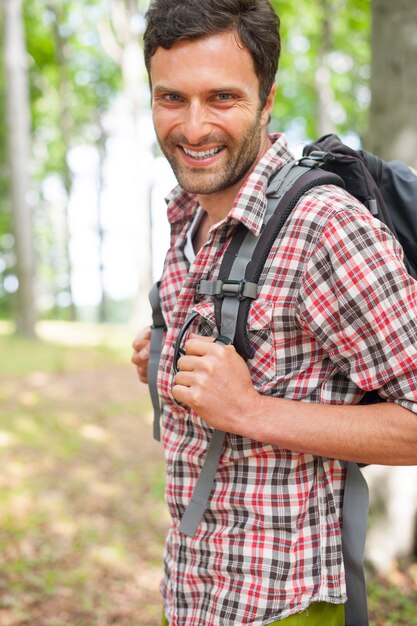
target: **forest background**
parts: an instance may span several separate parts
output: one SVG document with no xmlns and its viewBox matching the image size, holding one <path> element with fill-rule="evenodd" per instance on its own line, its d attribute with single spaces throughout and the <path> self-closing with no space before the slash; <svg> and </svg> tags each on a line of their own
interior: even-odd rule
<svg viewBox="0 0 417 626">
<path fill-rule="evenodd" d="M 0 11 L 0 45 L 3 52 L 0 73 L 0 184 L 0 451 L 4 460 L 0 486 L 0 625 L 71 626 L 151 626 L 159 623 L 158 583 L 167 518 L 163 500 L 163 463 L 160 449 L 151 441 L 150 410 L 146 390 L 138 383 L 129 362 L 129 344 L 135 333 L 149 322 L 147 291 L 160 270 L 168 236 L 163 197 L 173 184 L 173 177 L 158 149 L 152 129 L 147 80 L 141 54 L 147 0 L 2 0 Z M 417 169 L 417 3 L 413 0 L 273 0 L 282 21 L 283 50 L 278 76 L 278 94 L 270 129 L 285 132 L 294 151 L 299 154 L 302 144 L 324 133 L 336 132 L 353 147 L 363 146 L 388 160 L 399 157 Z M 371 617 L 374 625 L 417 624 L 417 579 L 415 525 L 417 502 L 415 469 L 369 471 L 373 502 L 368 560 Z"/>
</svg>

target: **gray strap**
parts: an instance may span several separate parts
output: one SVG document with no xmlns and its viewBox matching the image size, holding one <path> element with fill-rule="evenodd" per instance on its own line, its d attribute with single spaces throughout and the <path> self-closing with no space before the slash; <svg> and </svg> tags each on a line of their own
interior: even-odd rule
<svg viewBox="0 0 417 626">
<path fill-rule="evenodd" d="M 221 335 L 228 338 L 233 342 L 235 335 L 237 323 L 240 301 L 237 297 L 229 297 L 225 296 L 223 300 L 221 308 L 221 326 L 220 331 Z M 248 231 L 230 271 L 229 280 L 234 280 L 238 281 L 244 278 L 247 265 L 251 261 L 252 253 L 257 241 L 257 237 L 252 233 Z"/>
<path fill-rule="evenodd" d="M 153 435 L 155 440 L 160 441 L 161 437 L 160 424 L 160 418 L 161 412 L 159 396 L 157 389 L 157 376 L 163 338 L 163 329 L 159 327 L 153 327 L 151 334 L 150 351 L 147 371 L 148 379 L 148 385 L 154 412 L 153 425 Z"/>
<path fill-rule="evenodd" d="M 160 416 L 161 412 L 159 395 L 157 389 L 157 379 L 160 357 L 162 349 L 163 337 L 165 325 L 160 303 L 159 290 L 159 281 L 153 285 L 149 295 L 149 299 L 151 306 L 153 323 L 151 332 L 150 351 L 147 372 L 149 389 L 154 412 L 153 425 L 153 436 L 159 442 L 161 437 L 160 426 Z"/>
<path fill-rule="evenodd" d="M 343 525 L 342 542 L 343 556 L 346 575 L 346 583 L 348 599 L 345 608 L 345 626 L 369 626 L 367 602 L 366 585 L 363 565 L 369 506 L 369 492 L 365 478 L 356 463 L 350 462 L 347 465 L 347 471 L 343 505 Z"/>
<path fill-rule="evenodd" d="M 180 523 L 179 528 L 180 532 L 191 537 L 194 535 L 199 525 L 207 505 L 214 482 L 215 476 L 222 451 L 225 438 L 224 431 L 214 430 L 211 442 L 208 448 L 206 458 L 193 492 L 191 499 L 187 506 Z"/>
<path fill-rule="evenodd" d="M 206 509 L 214 483 L 217 467 L 220 459 L 225 438 L 225 433 L 215 429 L 207 451 L 206 457 L 190 501 L 185 510 L 178 529 L 185 534 L 192 537 L 195 533 L 200 523 Z M 239 299 L 235 297 L 225 297 L 222 304 L 221 317 L 221 336 L 227 338 L 232 344 L 235 333 L 239 308 Z M 230 275 L 230 280 L 240 280 L 245 274 L 246 266 L 250 262 L 253 249 L 256 244 L 257 238 L 249 230 L 232 267 Z"/>
<path fill-rule="evenodd" d="M 220 458 L 225 438 L 225 433 L 214 429 L 212 440 L 208 448 L 206 457 L 190 501 L 185 510 L 178 529 L 188 536 L 194 536 L 206 509 L 214 483 L 216 471 Z M 305 168 L 297 166 L 292 162 L 283 168 L 274 178 L 268 190 L 268 200 L 263 227 L 272 215 L 281 197 L 305 171 Z M 245 277 L 246 269 L 252 258 L 258 239 L 255 235 L 248 230 L 232 266 L 228 280 L 240 282 Z M 228 339 L 232 344 L 235 336 L 240 302 L 235 293 L 233 297 L 225 295 L 223 299 L 221 310 L 221 320 L 220 337 Z M 216 289 L 208 285 L 209 281 L 203 281 L 203 289 Z M 252 285 L 252 294 L 248 297 L 257 297 Z"/>
<path fill-rule="evenodd" d="M 268 187 L 267 192 L 268 198 L 274 198 L 274 202 L 273 207 L 275 208 L 283 196 L 293 187 L 295 183 L 302 175 L 306 173 L 306 166 L 299 165 L 295 162 L 291 162 L 279 171 L 277 175 L 272 180 Z"/>
<path fill-rule="evenodd" d="M 255 299 L 257 296 L 257 284 L 250 282 L 246 282 L 242 285 L 237 281 L 233 283 L 228 281 L 224 282 L 220 280 L 215 280 L 211 281 L 205 280 L 200 280 L 198 287 L 198 295 L 216 296 L 223 295 L 225 296 L 230 295 L 241 296 L 244 298 L 250 298 Z"/>
<path fill-rule="evenodd" d="M 285 183 L 286 179 L 295 165 L 294 161 L 292 161 L 280 169 L 270 182 L 267 191 L 268 196 L 277 194 L 284 195 L 279 193 L 283 187 L 287 188 L 287 185 Z"/>
<path fill-rule="evenodd" d="M 273 179 L 270 184 L 267 191 L 268 198 L 267 207 L 264 218 L 263 229 L 273 214 L 280 200 L 287 191 L 293 186 L 295 181 L 306 172 L 306 168 L 295 164 L 291 162 L 281 169 Z M 252 261 L 253 255 L 258 239 L 252 232 L 248 231 L 230 271 L 229 280 L 241 281 L 245 276 L 247 265 Z M 235 297 L 224 297 L 221 310 L 221 335 L 230 338 L 233 343 L 236 330 L 240 303 L 239 299 Z M 256 297 L 257 293 L 251 293 L 250 297 Z"/>
<path fill-rule="evenodd" d="M 238 281 L 244 278 L 248 264 L 252 259 L 253 253 L 259 237 L 255 235 L 252 232 L 248 231 L 230 271 L 229 279 Z M 221 309 L 221 335 L 227 337 L 233 342 L 235 336 L 240 302 L 238 298 L 234 297 L 224 297 Z M 275 194 L 274 197 L 268 198 L 267 208 L 265 214 L 263 226 L 266 224 L 274 212 L 277 205 L 277 200 Z M 281 171 L 278 175 L 281 185 L 286 178 L 281 177 Z M 274 186 L 275 192 L 277 191 L 275 184 Z M 289 165 L 293 168 L 293 163 Z"/>
<path fill-rule="evenodd" d="M 215 429 L 207 453 L 206 457 L 190 501 L 185 510 L 178 529 L 185 534 L 192 537 L 195 533 L 201 521 L 207 506 L 214 483 L 217 468 L 221 455 L 225 438 L 225 433 Z M 221 336 L 233 342 L 236 326 L 239 307 L 239 300 L 235 297 L 225 297 L 222 304 L 221 319 Z M 240 279 L 244 276 L 247 263 L 251 260 L 250 247 L 256 245 L 256 237 L 249 231 L 235 260 L 231 270 L 230 279 Z"/>
</svg>

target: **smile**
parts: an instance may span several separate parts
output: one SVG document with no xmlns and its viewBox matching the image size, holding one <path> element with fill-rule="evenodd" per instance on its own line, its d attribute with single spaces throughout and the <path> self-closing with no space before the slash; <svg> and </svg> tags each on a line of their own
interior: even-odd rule
<svg viewBox="0 0 417 626">
<path fill-rule="evenodd" d="M 225 146 L 221 146 L 208 150 L 202 150 L 198 151 L 187 149 L 181 146 L 181 148 L 185 154 L 195 159 L 199 159 L 203 160 L 214 156 L 223 150 Z"/>
</svg>

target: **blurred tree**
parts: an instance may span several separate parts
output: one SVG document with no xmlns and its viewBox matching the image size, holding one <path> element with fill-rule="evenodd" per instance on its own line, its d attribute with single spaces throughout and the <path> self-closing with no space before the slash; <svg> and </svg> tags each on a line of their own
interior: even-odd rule
<svg viewBox="0 0 417 626">
<path fill-rule="evenodd" d="M 367 114 L 369 102 L 370 52 L 370 0 L 322 0 L 312 3 L 305 0 L 295 3 L 290 0 L 272 0 L 281 19 L 282 41 L 282 55 L 278 72 L 278 95 L 275 110 L 275 127 L 301 139 L 314 138 L 325 132 L 336 131 L 341 134 L 353 133 L 362 138 L 367 128 Z"/>
<path fill-rule="evenodd" d="M 336 131 L 336 125 L 331 114 L 332 109 L 335 105 L 335 97 L 331 82 L 331 56 L 333 49 L 333 26 L 337 12 L 341 7 L 341 3 L 333 0 L 319 0 L 321 16 L 320 22 L 321 34 L 321 41 L 319 46 L 317 67 L 315 73 L 315 82 L 317 94 L 317 135 L 319 136 Z"/>
<path fill-rule="evenodd" d="M 128 106 L 131 130 L 133 157 L 139 172 L 140 164 L 139 149 L 141 145 L 142 138 L 139 133 L 139 118 L 143 111 L 144 105 L 141 87 L 145 79 L 145 70 L 141 45 L 141 37 L 144 25 L 143 15 L 148 3 L 144 0 L 111 0 L 111 23 L 101 22 L 101 37 L 106 50 L 113 60 L 120 65 L 123 82 L 123 90 Z M 140 327 L 149 323 L 149 312 L 144 303 L 148 303 L 148 294 L 152 284 L 151 215 L 149 202 L 141 202 L 139 196 L 139 189 L 134 193 L 137 197 L 137 209 L 140 214 L 141 227 L 137 234 L 138 263 L 140 270 L 134 309 L 132 315 L 135 324 Z"/>
<path fill-rule="evenodd" d="M 0 124 L 0 316 L 10 317 L 12 302 L 5 289 L 5 281 L 7 283 L 7 276 L 11 273 L 15 263 L 15 256 L 12 249 L 14 241 L 11 224 L 9 182 L 7 156 L 6 123 Z M 5 71 L 4 62 L 0 63 L 0 119 L 5 121 L 6 117 L 5 107 L 6 105 L 6 98 Z M 4 5 L 1 5 L 0 12 L 0 49 L 4 52 Z M 2 62 L 4 59 L 4 54 L 2 54 Z"/>
<path fill-rule="evenodd" d="M 6 83 L 6 103 L 8 146 L 10 173 L 11 203 L 16 255 L 16 271 L 18 283 L 17 299 L 16 328 L 17 332 L 31 338 L 35 335 L 36 310 L 35 305 L 34 270 L 35 266 L 33 242 L 32 213 L 29 201 L 31 152 L 30 127 L 30 110 L 27 68 L 27 56 L 23 24 L 21 0 L 4 0 L 5 16 L 4 23 L 5 31 L 4 44 Z"/>
<path fill-rule="evenodd" d="M 58 68 L 57 77 L 57 91 L 59 95 L 57 102 L 57 111 L 58 117 L 61 121 L 61 136 L 64 149 L 64 157 L 61 162 L 61 179 L 65 192 L 63 228 L 63 235 L 62 248 L 64 263 L 64 272 L 68 275 L 65 284 L 68 296 L 68 308 L 71 320 L 76 318 L 72 291 L 71 276 L 70 240 L 69 223 L 69 203 L 73 182 L 73 175 L 68 162 L 67 153 L 72 143 L 73 129 L 74 125 L 70 107 L 72 86 L 69 71 L 69 48 L 61 26 L 66 20 L 66 7 L 51 0 L 46 6 L 51 17 L 54 42 L 54 59 Z M 56 299 L 60 292 L 54 294 Z"/>
<path fill-rule="evenodd" d="M 371 84 L 372 100 L 366 148 L 374 152 L 385 160 L 400 159 L 417 168 L 417 120 L 415 115 L 417 98 L 417 0 L 372 0 L 372 75 Z M 396 560 L 416 558 L 417 546 L 417 502 L 416 497 L 417 467 L 402 468 L 370 467 L 367 472 L 373 486 L 371 513 L 373 520 L 368 537 L 368 555 L 379 572 L 389 572 Z"/>
<path fill-rule="evenodd" d="M 417 169 L 417 121 L 416 114 L 417 90 L 417 0 L 398 0 L 394 2 L 387 0 L 372 0 L 373 33 L 372 38 L 372 78 L 371 82 L 372 100 L 370 115 L 370 130 L 367 144 L 369 148 L 386 160 L 395 159 L 402 159 Z"/>
<path fill-rule="evenodd" d="M 103 118 L 120 86 L 120 69 L 103 50 L 97 31 L 97 24 L 108 13 L 108 4 L 99 0 L 67 1 L 63 3 L 56 0 L 22 0 L 26 34 L 32 125 L 32 142 L 34 158 L 32 164 L 34 186 L 29 197 L 34 207 L 34 236 L 31 241 L 35 241 L 38 271 L 37 295 L 40 299 L 43 315 L 49 310 L 60 316 L 61 310 L 68 317 L 72 302 L 69 250 L 68 206 L 73 184 L 73 173 L 69 164 L 71 153 L 79 145 L 89 145 L 101 156 L 107 139 Z M 17 251 L 11 231 L 10 214 L 10 203 L 7 198 L 9 181 L 5 152 L 5 125 L 0 125 L 0 314 L 9 313 Z M 5 63 L 0 66 L 0 114 L 5 110 Z M 1 49 L 5 49 L 5 20 L 6 2 L 0 6 L 1 33 L 0 38 Z M 99 214 L 97 220 L 97 247 L 101 249 L 104 237 Z M 97 213 L 100 207 L 100 187 L 103 173 L 97 171 Z M 53 201 L 48 197 L 50 188 L 61 189 L 59 202 Z M 13 106 L 20 101 L 13 97 Z M 103 159 L 98 157 L 99 164 L 103 165 Z"/>
<path fill-rule="evenodd" d="M 64 310 L 67 317 L 74 317 L 71 281 L 70 235 L 68 223 L 68 212 L 74 179 L 72 156 L 76 147 L 88 146 L 95 152 L 97 165 L 96 188 L 96 244 L 101 291 L 101 302 L 99 306 L 99 317 L 103 320 L 108 316 L 103 274 L 102 252 L 105 238 L 101 215 L 102 172 L 107 134 L 103 120 L 120 85 L 118 65 L 104 52 L 97 30 L 98 23 L 107 17 L 108 6 L 100 0 L 69 1 L 64 3 L 54 0 L 25 0 L 25 16 L 29 50 L 32 60 L 30 71 L 34 150 L 36 155 L 36 173 L 39 191 L 39 197 L 36 226 L 39 234 L 38 250 L 45 308 L 49 307 L 55 316 Z M 45 183 L 52 183 L 61 189 L 59 207 L 55 203 L 52 210 L 47 191 L 51 187 Z"/>
</svg>

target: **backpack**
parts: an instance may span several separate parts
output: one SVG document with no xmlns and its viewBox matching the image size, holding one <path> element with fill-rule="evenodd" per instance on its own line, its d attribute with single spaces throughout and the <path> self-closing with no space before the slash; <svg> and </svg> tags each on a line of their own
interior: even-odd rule
<svg viewBox="0 0 417 626">
<path fill-rule="evenodd" d="M 218 335 L 217 341 L 227 344 L 233 343 L 238 353 L 246 360 L 253 357 L 253 349 L 247 336 L 246 323 L 251 301 L 257 297 L 257 285 L 270 250 L 290 214 L 302 196 L 317 185 L 334 184 L 344 188 L 366 206 L 371 213 L 389 228 L 404 249 L 407 271 L 417 279 L 417 175 L 406 165 L 399 161 L 387 163 L 370 153 L 349 148 L 336 135 L 327 135 L 305 147 L 302 158 L 297 162 L 286 165 L 270 181 L 267 192 L 267 208 L 261 233 L 257 237 L 239 223 L 222 260 L 217 279 L 212 281 L 201 280 L 197 288 L 197 297 L 208 296 L 213 297 Z M 367 485 L 356 463 L 348 462 L 343 508 L 343 531 L 342 544 L 348 594 L 345 614 L 346 626 L 368 626 L 366 591 L 363 562 L 369 502 Z M 209 500 L 226 433 L 214 429 L 205 461 L 190 501 L 180 522 L 179 531 L 189 536 L 194 536 Z M 150 298 L 153 314 L 153 320 L 148 377 L 154 412 L 154 437 L 159 440 L 160 436 L 159 418 L 160 414 L 159 399 L 156 389 L 156 377 L 164 330 L 164 322 L 159 303 L 159 283 L 155 283 Z M 181 354 L 181 339 L 196 316 L 195 312 L 185 324 L 175 345 L 176 358 Z M 366 403 L 378 401 L 368 393 Z"/>
</svg>

